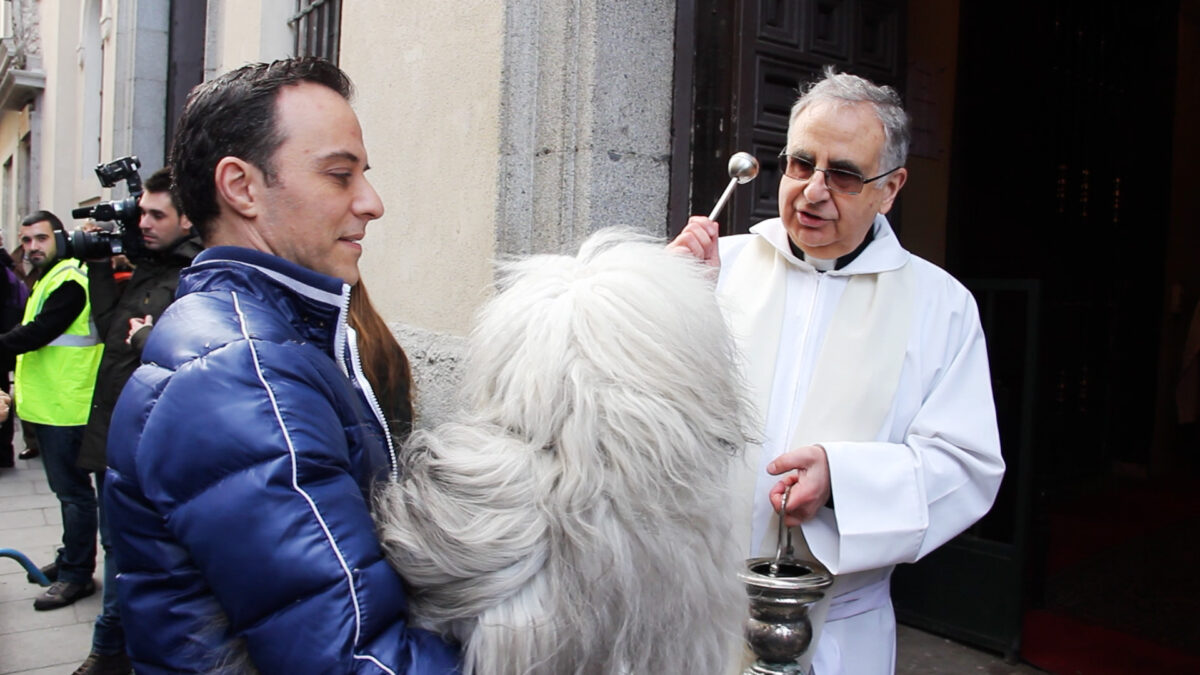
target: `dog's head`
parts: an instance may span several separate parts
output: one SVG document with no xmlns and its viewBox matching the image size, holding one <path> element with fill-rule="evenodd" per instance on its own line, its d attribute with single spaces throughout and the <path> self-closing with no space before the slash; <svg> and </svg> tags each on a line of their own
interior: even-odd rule
<svg viewBox="0 0 1200 675">
<path fill-rule="evenodd" d="M 733 362 L 733 346 L 714 295 L 710 269 L 691 258 L 666 251 L 659 241 L 625 230 L 607 228 L 587 238 L 576 256 L 539 255 L 505 265 L 500 270 L 497 295 L 481 310 L 469 342 L 463 385 L 468 407 L 475 414 L 541 446 L 561 448 L 561 443 L 584 431 L 586 444 L 594 447 L 599 428 L 622 434 L 635 429 L 653 436 L 675 426 L 669 432 L 703 436 L 705 446 L 714 442 L 730 451 L 740 450 L 744 442 L 742 391 Z"/>
</svg>

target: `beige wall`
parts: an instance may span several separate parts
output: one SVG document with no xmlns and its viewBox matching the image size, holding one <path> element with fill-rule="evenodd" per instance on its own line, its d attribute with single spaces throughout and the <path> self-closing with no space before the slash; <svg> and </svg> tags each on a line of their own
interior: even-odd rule
<svg viewBox="0 0 1200 675">
<path fill-rule="evenodd" d="M 5 111 L 0 117 L 0 166 L 11 159 L 13 169 L 8 178 L 9 184 L 0 187 L 0 189 L 11 198 L 3 203 L 3 210 L 0 214 L 0 231 L 5 249 L 10 250 L 17 244 L 20 219 L 26 214 L 18 212 L 17 198 L 19 171 L 28 171 L 28 167 L 20 166 L 20 140 L 29 130 L 29 118 L 28 107 L 20 111 Z"/>
<path fill-rule="evenodd" d="M 36 106 L 37 128 L 32 151 L 37 158 L 39 174 L 30 178 L 39 185 L 34 191 L 38 198 L 30 207 L 50 210 L 60 217 L 69 230 L 76 225 L 69 215 L 72 209 L 110 196 L 110 191 L 100 187 L 93 170 L 96 163 L 111 160 L 114 101 L 113 97 L 115 64 L 113 54 L 117 0 L 64 0 L 56 1 L 39 2 L 39 31 L 41 46 L 42 68 L 46 75 L 46 87 Z M 99 78 L 96 83 L 104 92 L 103 97 L 88 89 L 84 72 L 89 68 L 97 68 Z M 85 29 L 99 40 L 100 52 L 90 53 L 84 49 Z M 92 114 L 100 116 L 90 127 L 86 124 L 85 102 L 90 102 Z M 83 151 L 84 142 L 91 144 L 90 154 Z M 83 132 L 86 127 L 98 132 L 98 136 Z"/>
<path fill-rule="evenodd" d="M 61 217 L 68 216 L 76 201 L 74 194 L 80 173 L 76 160 L 78 144 L 76 85 L 76 77 L 79 70 L 77 52 L 82 2 L 41 2 L 40 30 L 43 64 L 46 75 L 46 87 L 39 104 L 41 119 L 41 137 L 33 151 L 40 154 L 40 176 L 36 177 L 41 186 L 39 203 L 33 207 L 49 209 Z"/>
<path fill-rule="evenodd" d="M 430 5 L 426 3 L 345 3 L 340 63 L 356 84 L 355 106 L 363 126 L 371 165 L 370 178 L 383 199 L 387 213 L 369 227 L 361 269 L 377 307 L 388 322 L 401 322 L 431 331 L 461 335 L 468 330 L 473 313 L 490 289 L 495 242 L 499 162 L 499 131 L 504 4 L 482 1 Z"/>
<path fill-rule="evenodd" d="M 930 132 L 919 147 L 915 142 L 907 164 L 909 179 L 902 193 L 902 229 L 900 236 L 907 249 L 939 265 L 944 265 L 946 252 L 947 213 L 950 173 L 950 152 L 954 104 L 959 22 L 959 0 L 913 0 L 909 5 L 908 28 L 908 110 L 913 114 L 914 132 L 919 134 L 922 127 Z"/>
</svg>

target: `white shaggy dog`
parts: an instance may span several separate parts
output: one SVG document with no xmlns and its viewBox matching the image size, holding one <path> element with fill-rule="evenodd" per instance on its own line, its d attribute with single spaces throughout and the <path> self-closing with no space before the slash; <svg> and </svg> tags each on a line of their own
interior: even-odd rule
<svg viewBox="0 0 1200 675">
<path fill-rule="evenodd" d="M 451 423 L 414 434 L 404 450 L 399 481 L 380 490 L 376 515 L 386 554 L 410 585 L 413 622 L 461 641 L 465 675 L 721 673 L 742 642 L 735 630 L 748 603 L 736 576 L 741 560 L 732 539 L 725 471 L 744 445 L 744 406 L 729 339 L 705 268 L 690 258 L 666 252 L 662 243 L 624 231 L 605 230 L 586 240 L 577 256 L 539 255 L 505 267 L 499 292 L 482 311 L 468 346 L 464 383 L 467 406 Z"/>
</svg>

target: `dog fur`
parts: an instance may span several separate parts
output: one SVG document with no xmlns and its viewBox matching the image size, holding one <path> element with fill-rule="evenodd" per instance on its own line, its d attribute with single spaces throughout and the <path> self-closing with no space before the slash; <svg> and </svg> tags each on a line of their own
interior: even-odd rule
<svg viewBox="0 0 1200 675">
<path fill-rule="evenodd" d="M 726 466 L 739 456 L 746 439 L 745 404 L 733 361 L 732 343 L 714 297 L 710 270 L 689 257 L 666 252 L 662 243 L 627 231 L 604 230 L 587 239 L 577 256 L 541 255 L 504 266 L 497 294 L 481 311 L 468 345 L 464 376 L 464 409 L 450 423 L 414 433 L 402 452 L 399 482 L 386 484 L 377 494 L 376 516 L 386 556 L 409 583 L 412 621 L 462 643 L 464 675 L 722 673 L 742 647 L 737 627 L 748 603 L 736 576 L 742 561 L 731 537 Z"/>
</svg>

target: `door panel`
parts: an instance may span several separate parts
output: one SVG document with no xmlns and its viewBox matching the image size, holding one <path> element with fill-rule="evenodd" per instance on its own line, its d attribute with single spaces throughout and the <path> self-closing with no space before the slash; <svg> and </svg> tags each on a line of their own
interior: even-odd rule
<svg viewBox="0 0 1200 675">
<path fill-rule="evenodd" d="M 827 64 L 903 90 L 903 1 L 815 0 L 699 0 L 687 20 L 695 21 L 695 43 L 693 99 L 678 104 L 692 106 L 690 182 L 672 181 L 676 191 L 690 188 L 689 213 L 708 213 L 728 181 L 727 159 L 738 150 L 752 153 L 760 162 L 760 175 L 752 184 L 738 188 L 721 220 L 723 234 L 745 232 L 755 222 L 778 215 L 776 157 L 785 145 L 789 113 L 801 86 L 813 80 Z M 678 231 L 687 215 L 672 213 L 670 231 Z"/>
</svg>

